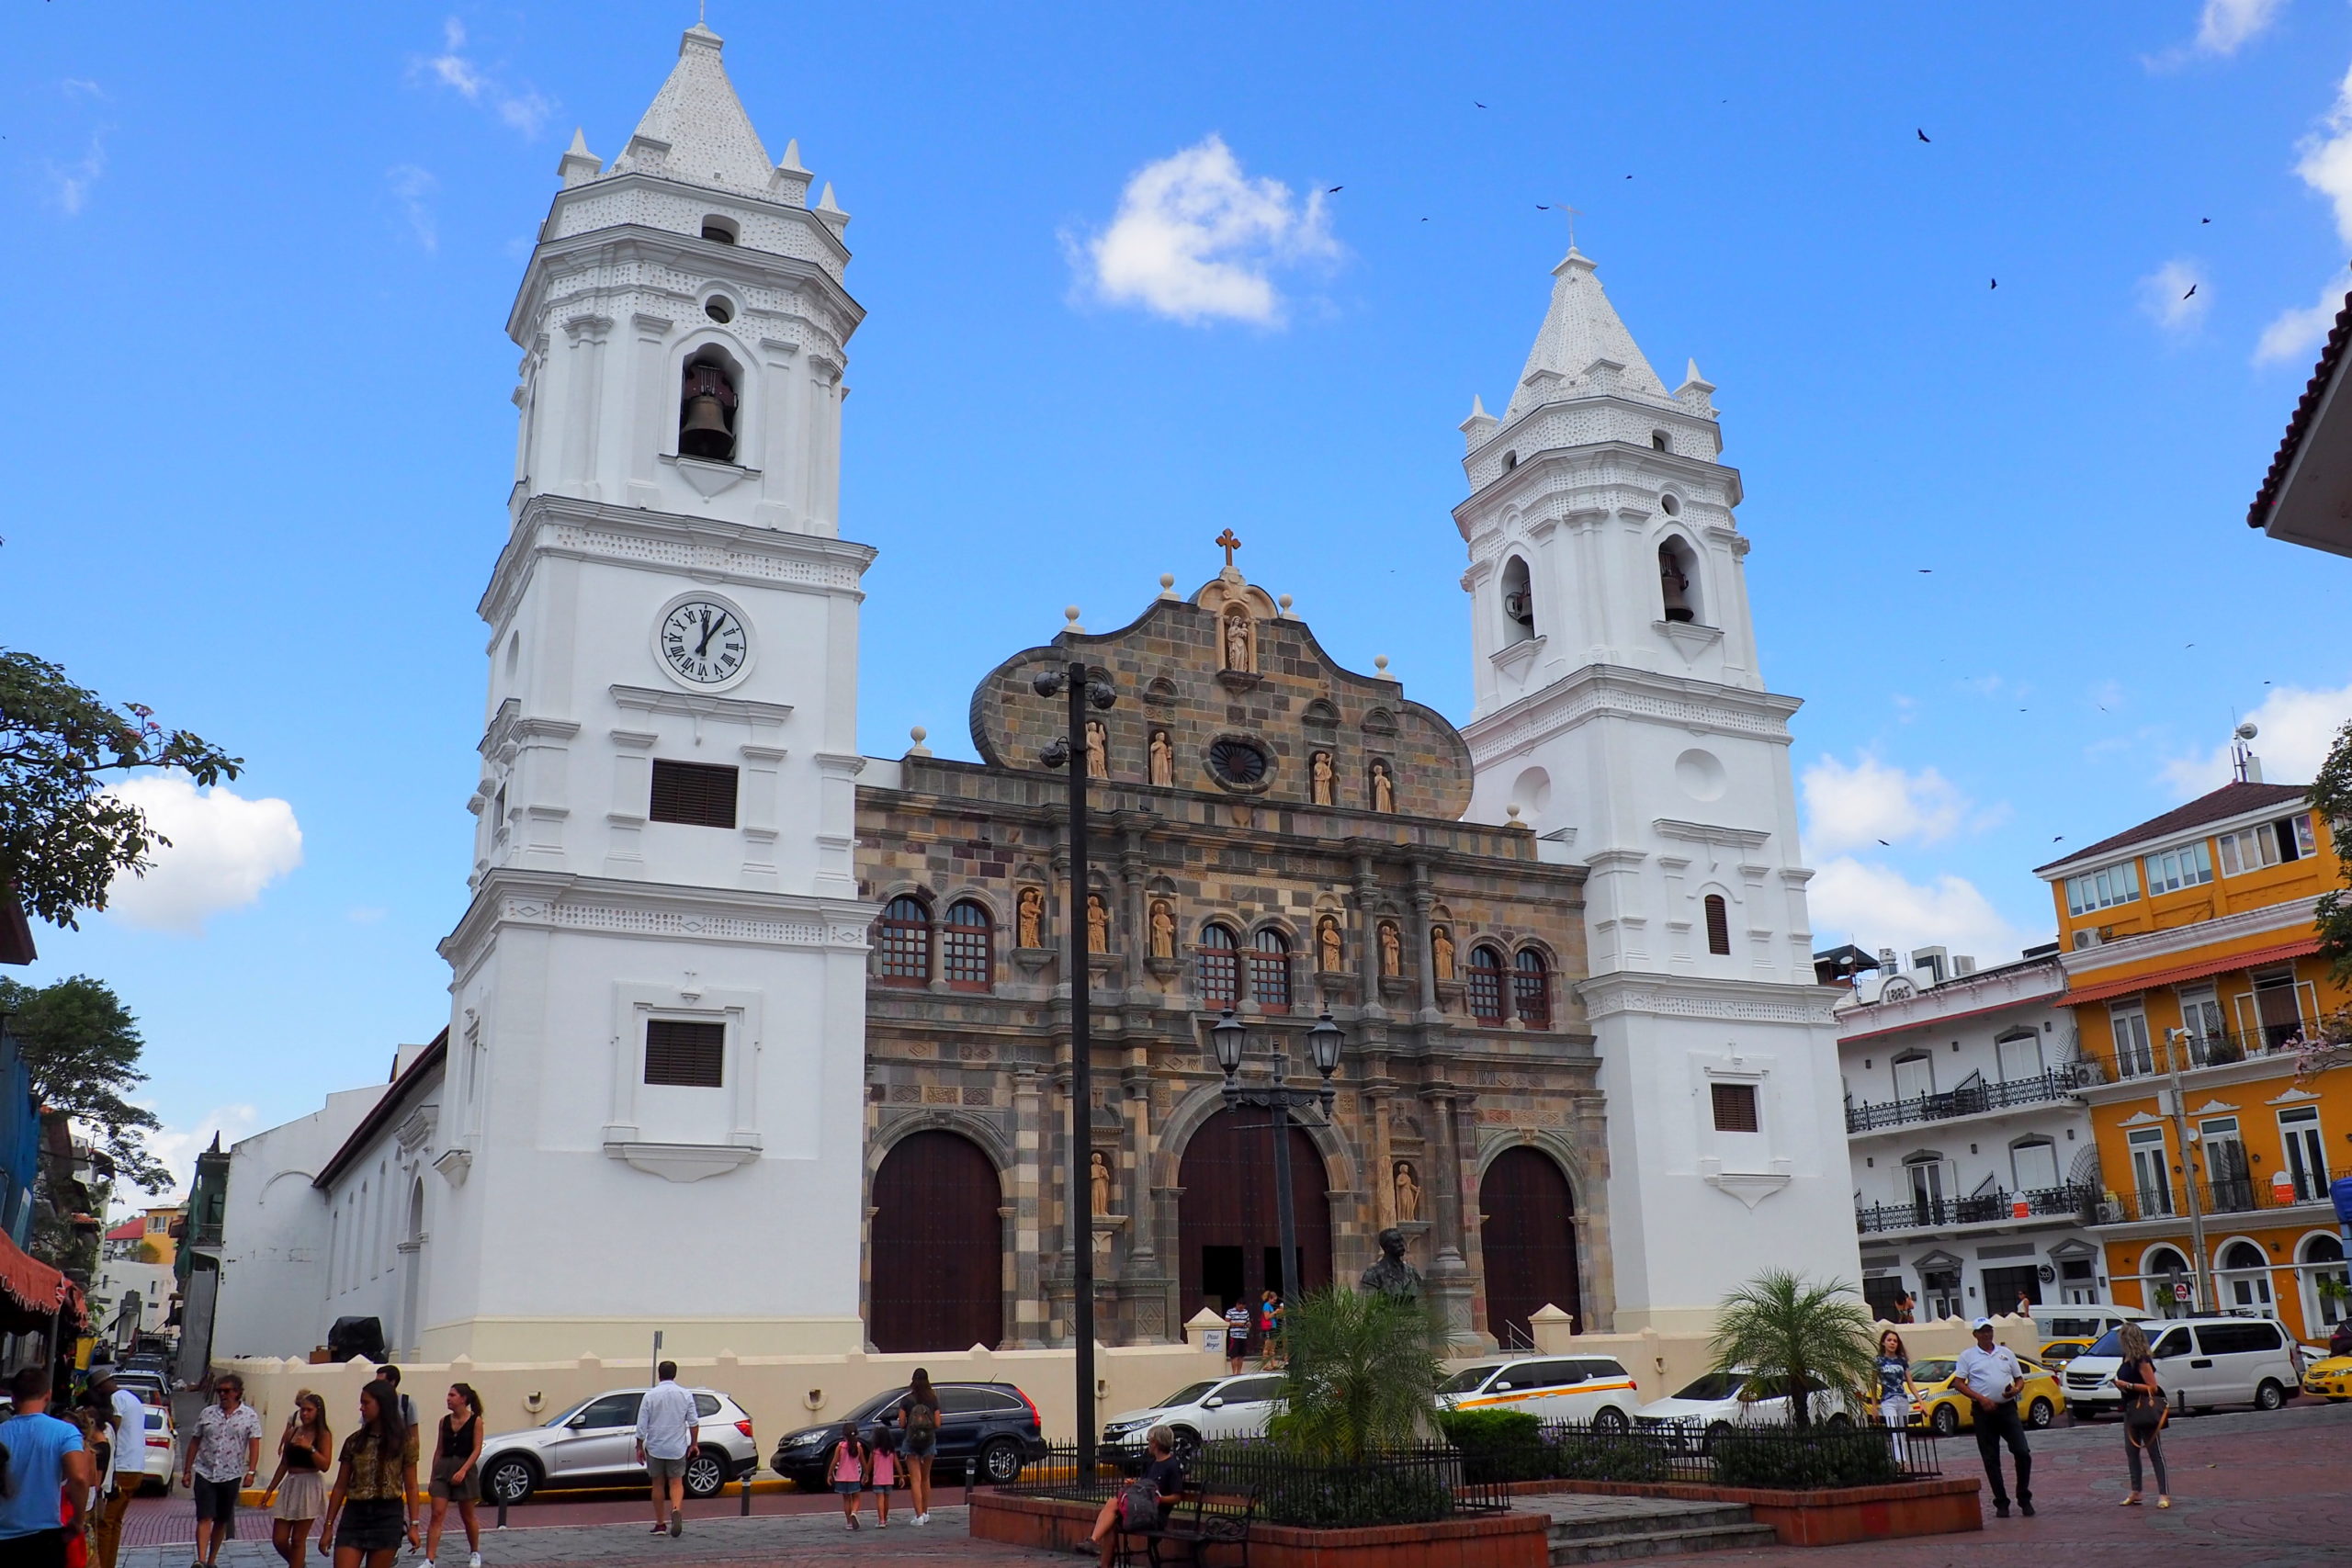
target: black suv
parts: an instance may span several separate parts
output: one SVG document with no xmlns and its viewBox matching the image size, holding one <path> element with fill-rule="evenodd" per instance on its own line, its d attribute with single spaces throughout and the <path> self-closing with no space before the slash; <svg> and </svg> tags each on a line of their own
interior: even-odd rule
<svg viewBox="0 0 2352 1568">
<path fill-rule="evenodd" d="M 958 1473 L 976 1462 L 981 1479 L 1002 1485 L 1016 1479 L 1025 1465 L 1047 1453 L 1036 1407 L 1018 1387 L 1009 1382 L 941 1382 L 933 1385 L 942 1404 L 935 1450 L 934 1474 Z M 772 1469 L 804 1488 L 825 1488 L 825 1462 L 843 1422 L 853 1422 L 868 1438 L 876 1424 L 898 1427 L 898 1414 L 908 1391 L 898 1387 L 866 1400 L 842 1417 L 786 1433 L 773 1453 Z"/>
</svg>

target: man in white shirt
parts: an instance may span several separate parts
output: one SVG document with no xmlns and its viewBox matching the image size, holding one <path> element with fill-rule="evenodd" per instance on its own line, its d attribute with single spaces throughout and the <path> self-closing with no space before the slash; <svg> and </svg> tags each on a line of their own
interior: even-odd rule
<svg viewBox="0 0 2352 1568">
<path fill-rule="evenodd" d="M 685 1468 L 696 1447 L 695 1435 L 698 1417 L 695 1395 L 677 1385 L 675 1362 L 664 1360 L 657 1369 L 658 1382 L 642 1400 L 637 1424 L 637 1455 L 647 1470 L 650 1483 L 655 1533 L 682 1536 Z"/>
<path fill-rule="evenodd" d="M 2012 1350 L 1996 1343 L 1993 1320 L 1982 1316 L 1973 1323 L 1975 1344 L 1960 1354 L 1955 1368 L 1957 1382 L 1973 1403 L 1974 1433 L 1994 1498 L 1996 1518 L 2009 1516 L 2009 1499 L 2000 1463 L 2000 1445 L 2006 1441 L 2015 1462 L 2017 1500 L 2021 1513 L 2029 1518 L 2035 1515 L 2030 1488 L 2031 1457 L 2016 1401 L 2025 1381 L 2022 1368 Z"/>
<path fill-rule="evenodd" d="M 101 1376 L 95 1388 L 107 1402 L 111 1416 L 111 1469 L 102 1480 L 102 1501 L 96 1506 L 91 1534 L 96 1568 L 115 1568 L 124 1517 L 131 1499 L 143 1483 L 145 1472 L 146 1406 L 138 1394 L 118 1384 L 110 1374 Z"/>
</svg>

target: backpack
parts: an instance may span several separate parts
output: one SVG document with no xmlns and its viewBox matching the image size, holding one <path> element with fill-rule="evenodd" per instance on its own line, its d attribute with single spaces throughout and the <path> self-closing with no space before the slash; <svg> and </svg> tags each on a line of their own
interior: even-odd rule
<svg viewBox="0 0 2352 1568">
<path fill-rule="evenodd" d="M 1157 1486 L 1148 1479 L 1138 1477 L 1126 1482 L 1122 1495 L 1120 1513 L 1122 1524 L 1130 1530 L 1147 1530 L 1156 1529 L 1160 1524 L 1161 1502 Z"/>
<path fill-rule="evenodd" d="M 929 1435 L 935 1431 L 937 1411 L 934 1405 L 918 1401 L 909 1404 L 907 1411 L 907 1434 L 910 1437 Z"/>
</svg>

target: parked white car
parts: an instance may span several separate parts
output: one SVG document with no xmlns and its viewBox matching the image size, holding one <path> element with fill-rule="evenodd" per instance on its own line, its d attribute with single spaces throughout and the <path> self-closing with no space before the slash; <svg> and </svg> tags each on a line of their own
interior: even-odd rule
<svg viewBox="0 0 2352 1568">
<path fill-rule="evenodd" d="M 1748 1368 L 1705 1373 L 1674 1395 L 1642 1405 L 1633 1415 L 1636 1427 L 1677 1433 L 1687 1445 L 1705 1450 L 1719 1432 L 1745 1427 L 1790 1425 L 1790 1398 L 1780 1379 L 1764 1380 Z M 1818 1379 L 1808 1379 L 1811 1421 L 1823 1427 L 1844 1427 L 1853 1424 L 1844 1400 Z"/>
<path fill-rule="evenodd" d="M 2258 1317 L 2213 1317 L 2142 1323 L 2150 1340 L 2157 1376 L 2176 1410 L 2185 1413 L 2227 1404 L 2248 1404 L 2262 1410 L 2274 1410 L 2301 1393 L 2300 1351 L 2276 1322 Z M 2120 1412 L 2121 1393 L 2111 1381 L 2121 1361 L 2120 1330 L 2112 1330 L 2065 1365 L 2064 1387 L 2070 1409 L 2084 1420 Z"/>
<path fill-rule="evenodd" d="M 1283 1378 L 1279 1374 L 1250 1373 L 1200 1382 L 1180 1389 L 1155 1406 L 1121 1413 L 1105 1422 L 1101 1444 L 1115 1455 L 1141 1454 L 1151 1427 L 1163 1423 L 1172 1428 L 1179 1456 L 1187 1457 L 1205 1440 L 1265 1437 L 1270 1419 L 1280 1408 Z"/>
<path fill-rule="evenodd" d="M 1618 1360 L 1601 1356 L 1521 1358 L 1499 1361 L 1483 1360 L 1457 1371 L 1439 1388 L 1439 1407 L 1456 1410 L 1501 1409 L 1530 1413 L 1544 1423 L 1588 1423 L 1603 1430 L 1623 1430 L 1630 1425 L 1640 1398 L 1635 1382 Z"/>
<path fill-rule="evenodd" d="M 143 1404 L 142 1459 L 131 1462 L 127 1452 L 117 1465 L 119 1473 L 126 1478 L 135 1472 L 144 1472 L 137 1490 L 169 1493 L 173 1483 L 175 1432 L 168 1409 L 156 1404 Z M 120 1439 L 126 1450 L 133 1439 L 126 1433 Z"/>
</svg>

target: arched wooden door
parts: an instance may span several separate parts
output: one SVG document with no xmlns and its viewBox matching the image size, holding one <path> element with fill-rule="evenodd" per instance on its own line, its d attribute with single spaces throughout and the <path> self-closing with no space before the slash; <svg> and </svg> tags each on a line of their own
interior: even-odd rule
<svg viewBox="0 0 2352 1568">
<path fill-rule="evenodd" d="M 1504 1151 L 1491 1163 L 1481 1182 L 1479 1201 L 1488 1330 L 1509 1346 L 1532 1344 L 1531 1315 L 1548 1303 L 1571 1314 L 1580 1329 L 1585 1326 L 1580 1300 L 1572 1194 L 1564 1174 L 1554 1161 L 1535 1148 L 1522 1145 Z"/>
<path fill-rule="evenodd" d="M 1271 1112 L 1263 1110 L 1220 1110 L 1200 1127 L 1186 1146 L 1180 1168 L 1180 1278 L 1182 1298 L 1180 1317 L 1188 1317 L 1204 1303 L 1218 1311 L 1236 1299 L 1256 1305 L 1263 1290 L 1275 1289 L 1287 1298 L 1329 1282 L 1331 1276 L 1330 1224 L 1325 1165 L 1307 1133 L 1295 1125 L 1288 1130 L 1293 1184 L 1293 1213 L 1299 1253 L 1298 1280 L 1285 1282 L 1281 1257 Z"/>
<path fill-rule="evenodd" d="M 956 1134 L 935 1130 L 914 1133 L 892 1146 L 873 1180 L 868 1334 L 876 1351 L 964 1350 L 976 1344 L 996 1348 L 1004 1336 L 1000 1179 L 987 1155 L 972 1141 Z"/>
</svg>

